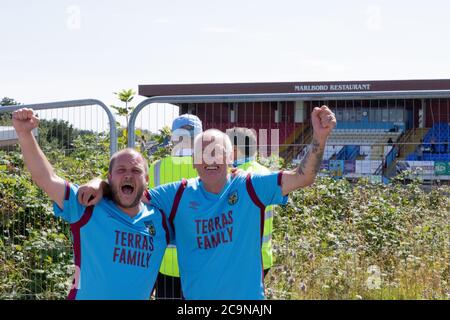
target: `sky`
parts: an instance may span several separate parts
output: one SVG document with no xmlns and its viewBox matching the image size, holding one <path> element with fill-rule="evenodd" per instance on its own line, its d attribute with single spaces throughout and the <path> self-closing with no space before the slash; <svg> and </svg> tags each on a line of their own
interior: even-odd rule
<svg viewBox="0 0 450 320">
<path fill-rule="evenodd" d="M 233 0 L 148 1 L 84 0 L 0 0 L 0 97 L 8 96 L 24 104 L 90 98 L 102 100 L 106 105 L 119 104 L 112 93 L 125 88 L 137 90 L 138 84 L 210 83 L 355 80 L 436 79 L 450 78 L 450 1 L 442 0 L 355 1 Z M 178 111 L 172 108 L 162 108 L 157 119 L 169 123 Z M 137 96 L 136 103 L 145 99 Z"/>
</svg>

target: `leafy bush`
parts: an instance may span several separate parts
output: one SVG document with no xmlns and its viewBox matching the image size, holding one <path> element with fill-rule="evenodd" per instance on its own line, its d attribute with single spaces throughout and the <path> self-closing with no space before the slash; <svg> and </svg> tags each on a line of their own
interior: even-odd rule
<svg viewBox="0 0 450 320">
<path fill-rule="evenodd" d="M 274 246 L 277 263 L 268 276 L 267 294 L 270 298 L 313 299 L 449 299 L 449 249 L 450 189 L 446 187 L 436 189 L 428 193 L 421 190 L 418 184 L 405 185 L 398 183 L 388 185 L 372 184 L 363 179 L 354 186 L 345 180 L 334 180 L 330 178 L 320 178 L 313 187 L 300 190 L 292 194 L 288 203 L 284 208 L 278 207 L 274 220 Z"/>
<path fill-rule="evenodd" d="M 24 167 L 21 154 L 17 150 L 8 152 L 0 151 L 0 273 L 0 299 L 61 299 L 67 297 L 73 272 L 72 248 L 70 230 L 69 225 L 59 219 L 54 218 L 52 204 L 46 195 L 32 183 L 30 176 Z M 54 144 L 41 140 L 42 148 L 60 176 L 72 182 L 80 184 L 103 174 L 107 171 L 109 156 L 107 136 L 84 134 L 73 138 L 74 148 L 70 155 L 56 149 Z"/>
</svg>

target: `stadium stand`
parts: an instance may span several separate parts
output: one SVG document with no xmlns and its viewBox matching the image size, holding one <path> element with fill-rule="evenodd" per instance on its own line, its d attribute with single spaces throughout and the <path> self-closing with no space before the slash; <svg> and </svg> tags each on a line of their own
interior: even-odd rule
<svg viewBox="0 0 450 320">
<path fill-rule="evenodd" d="M 378 160 L 383 159 L 391 150 L 393 146 L 389 145 L 386 146 L 386 142 L 391 141 L 393 145 L 397 142 L 403 131 L 392 132 L 381 129 L 336 129 L 329 138 L 325 152 L 325 159 L 327 160 L 336 157 L 336 159 L 347 160 Z M 358 154 L 355 157 L 354 148 L 351 146 L 359 146 Z"/>
<path fill-rule="evenodd" d="M 447 123 L 441 123 L 443 122 L 434 124 L 432 128 L 428 131 L 424 137 L 422 144 L 417 147 L 415 151 L 409 154 L 406 158 L 407 161 L 450 161 L 450 125 Z"/>
</svg>

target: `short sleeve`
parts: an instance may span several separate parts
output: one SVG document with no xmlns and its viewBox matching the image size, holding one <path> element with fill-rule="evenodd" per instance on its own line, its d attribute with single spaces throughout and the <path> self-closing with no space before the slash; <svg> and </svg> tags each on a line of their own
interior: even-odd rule
<svg viewBox="0 0 450 320">
<path fill-rule="evenodd" d="M 174 233 L 172 229 L 170 227 L 167 215 L 164 212 L 153 205 L 149 204 L 151 205 L 147 205 L 147 209 L 149 210 L 153 210 L 154 212 L 159 214 L 161 217 L 161 225 L 165 232 L 166 236 L 167 244 L 172 243 L 172 242 L 174 238 Z"/>
<path fill-rule="evenodd" d="M 279 204 L 284 205 L 287 203 L 288 197 L 282 195 L 281 181 L 282 175 L 282 171 L 278 172 L 262 173 L 251 173 L 251 182 L 255 191 L 256 195 L 264 206 L 275 204 Z"/>
<path fill-rule="evenodd" d="M 150 204 L 158 208 L 164 212 L 167 216 L 169 218 L 175 198 L 178 189 L 182 182 L 176 182 L 174 183 L 165 184 L 149 190 L 149 196 Z"/>
<path fill-rule="evenodd" d="M 72 224 L 80 220 L 86 208 L 79 203 L 77 199 L 78 185 L 71 184 L 66 181 L 65 183 L 66 187 L 65 191 L 65 195 L 63 203 L 63 209 L 59 208 L 56 202 L 53 202 L 53 207 L 55 216 L 59 217 L 68 222 Z"/>
</svg>

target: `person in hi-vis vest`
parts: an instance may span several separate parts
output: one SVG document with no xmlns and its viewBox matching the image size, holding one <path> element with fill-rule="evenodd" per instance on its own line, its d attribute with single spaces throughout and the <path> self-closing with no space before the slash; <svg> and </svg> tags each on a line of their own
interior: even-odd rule
<svg viewBox="0 0 450 320">
<path fill-rule="evenodd" d="M 151 189 L 160 185 L 185 179 L 197 177 L 197 172 L 193 166 L 192 154 L 193 142 L 195 136 L 202 132 L 202 122 L 197 116 L 189 114 L 184 114 L 174 119 L 172 126 L 172 135 L 171 139 L 174 144 L 174 148 L 172 152 L 172 156 L 166 157 L 156 161 L 150 166 L 149 173 L 149 188 Z M 179 299 L 183 298 L 182 294 L 178 263 L 176 245 L 169 244 L 165 252 L 161 265 L 155 287 L 157 299 Z"/>
<path fill-rule="evenodd" d="M 233 167 L 252 173 L 269 173 L 270 169 L 262 165 L 256 161 L 257 149 L 257 139 L 254 131 L 248 128 L 238 127 L 230 129 L 226 131 L 234 145 L 234 162 Z M 273 221 L 274 205 L 266 206 L 264 221 L 264 228 L 262 242 L 262 255 L 264 274 L 265 277 L 273 265 L 272 243 Z"/>
</svg>

